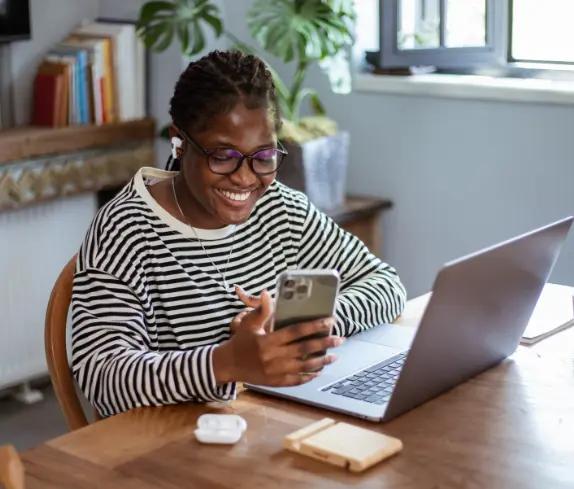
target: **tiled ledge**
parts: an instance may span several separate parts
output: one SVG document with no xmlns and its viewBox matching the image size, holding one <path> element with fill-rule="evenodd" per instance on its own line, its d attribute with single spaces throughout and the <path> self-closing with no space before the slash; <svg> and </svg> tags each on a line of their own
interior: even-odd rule
<svg viewBox="0 0 574 489">
<path fill-rule="evenodd" d="M 46 201 L 85 192 L 93 192 L 125 184 L 141 166 L 152 166 L 154 161 L 153 141 L 142 141 L 112 147 L 20 161 L 0 165 L 0 211 L 11 210 Z"/>
</svg>

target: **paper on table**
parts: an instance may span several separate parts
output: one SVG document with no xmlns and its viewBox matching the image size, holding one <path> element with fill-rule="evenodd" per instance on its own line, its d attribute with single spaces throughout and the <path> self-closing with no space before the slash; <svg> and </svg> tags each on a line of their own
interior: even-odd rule
<svg viewBox="0 0 574 489">
<path fill-rule="evenodd" d="M 574 287 L 570 287 L 551 283 L 547 283 L 545 286 L 521 340 L 521 344 L 533 344 L 549 336 L 574 325 Z"/>
</svg>

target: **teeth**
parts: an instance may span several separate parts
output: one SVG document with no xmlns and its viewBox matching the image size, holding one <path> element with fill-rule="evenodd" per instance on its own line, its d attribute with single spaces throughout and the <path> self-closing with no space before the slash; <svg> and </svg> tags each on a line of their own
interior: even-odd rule
<svg viewBox="0 0 574 489">
<path fill-rule="evenodd" d="M 231 192 L 221 189 L 217 189 L 221 194 L 228 198 L 232 200 L 239 201 L 244 201 L 248 199 L 251 193 L 252 192 L 236 193 Z"/>
</svg>

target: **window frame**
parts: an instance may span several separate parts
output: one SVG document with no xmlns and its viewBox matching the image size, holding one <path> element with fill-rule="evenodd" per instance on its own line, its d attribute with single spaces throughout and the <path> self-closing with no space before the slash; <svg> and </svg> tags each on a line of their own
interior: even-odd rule
<svg viewBox="0 0 574 489">
<path fill-rule="evenodd" d="M 486 45 L 477 47 L 444 47 L 416 49 L 398 49 L 398 26 L 399 0 L 379 0 L 380 24 L 379 40 L 380 46 L 378 63 L 381 68 L 406 68 L 419 65 L 436 66 L 442 69 L 449 68 L 469 68 L 476 66 L 504 67 L 508 64 L 510 53 L 510 47 L 511 9 L 510 0 L 486 0 Z M 441 16 L 440 23 L 440 43 L 443 44 L 446 30 L 445 16 L 447 0 L 439 0 Z"/>
</svg>

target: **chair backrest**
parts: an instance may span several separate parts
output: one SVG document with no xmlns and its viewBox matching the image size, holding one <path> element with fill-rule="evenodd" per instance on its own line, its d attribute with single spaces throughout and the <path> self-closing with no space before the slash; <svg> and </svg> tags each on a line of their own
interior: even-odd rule
<svg viewBox="0 0 574 489">
<path fill-rule="evenodd" d="M 58 401 L 71 431 L 86 426 L 88 422 L 77 394 L 75 387 L 75 382 L 68 361 L 66 342 L 66 331 L 68 311 L 71 302 L 73 279 L 75 269 L 76 257 L 75 255 L 66 265 L 60 274 L 53 288 L 47 308 L 45 323 L 45 347 L 48 366 L 51 379 Z"/>
<path fill-rule="evenodd" d="M 24 467 L 16 450 L 10 444 L 5 446 L 0 446 L 0 485 L 7 489 L 24 489 L 25 487 Z"/>
</svg>

